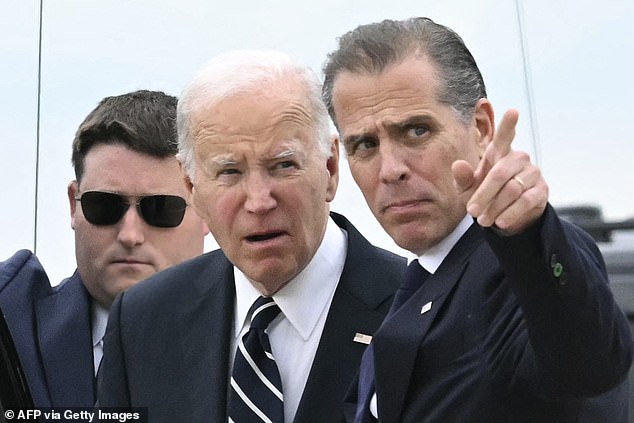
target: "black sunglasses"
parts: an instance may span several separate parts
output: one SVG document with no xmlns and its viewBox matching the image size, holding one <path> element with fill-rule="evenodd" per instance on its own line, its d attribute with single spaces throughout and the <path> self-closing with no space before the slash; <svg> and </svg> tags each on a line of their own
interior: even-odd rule
<svg viewBox="0 0 634 423">
<path fill-rule="evenodd" d="M 182 197 L 171 195 L 155 195 L 139 197 L 136 202 L 131 203 L 126 197 L 115 193 L 96 191 L 88 191 L 74 199 L 80 202 L 86 220 L 92 224 L 101 226 L 117 224 L 133 203 L 137 207 L 137 211 L 147 224 L 157 227 L 168 228 L 177 227 L 182 222 L 187 206 L 186 202 Z"/>
</svg>

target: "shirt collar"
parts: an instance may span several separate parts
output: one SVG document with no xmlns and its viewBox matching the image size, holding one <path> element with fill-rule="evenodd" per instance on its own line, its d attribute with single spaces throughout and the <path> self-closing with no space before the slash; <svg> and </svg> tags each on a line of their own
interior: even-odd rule
<svg viewBox="0 0 634 423">
<path fill-rule="evenodd" d="M 91 314 L 92 328 L 92 339 L 93 347 L 95 347 L 104 337 L 108 320 L 109 310 L 104 307 L 96 301 L 92 300 Z"/>
<path fill-rule="evenodd" d="M 339 227 L 329 218 L 323 240 L 312 259 L 302 271 L 279 291 L 273 295 L 274 302 L 280 307 L 282 313 L 304 340 L 308 339 L 318 322 L 320 315 L 329 304 L 334 293 L 341 275 L 345 261 L 347 248 L 347 233 Z M 237 339 L 247 322 L 248 312 L 252 304 L 261 294 L 238 268 L 234 266 L 234 275 L 236 287 L 236 304 L 234 316 L 234 334 Z"/>
<path fill-rule="evenodd" d="M 419 262 L 424 269 L 433 274 L 438 268 L 442 262 L 462 236 L 466 233 L 469 228 L 473 223 L 473 218 L 467 214 L 459 223 L 452 232 L 437 244 L 429 249 L 422 255 L 418 257 L 412 256 L 408 258 L 408 264 L 415 259 L 418 258 Z"/>
</svg>

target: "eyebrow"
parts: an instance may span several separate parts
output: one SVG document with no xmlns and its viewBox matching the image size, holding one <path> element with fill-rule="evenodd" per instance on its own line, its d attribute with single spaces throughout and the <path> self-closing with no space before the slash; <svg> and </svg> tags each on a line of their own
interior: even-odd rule
<svg viewBox="0 0 634 423">
<path fill-rule="evenodd" d="M 400 121 L 391 123 L 390 126 L 398 129 L 402 130 L 409 127 L 413 125 L 428 124 L 430 120 L 430 116 L 425 114 L 421 115 L 413 115 L 406 118 Z"/>
<path fill-rule="evenodd" d="M 234 166 L 238 164 L 238 161 L 231 156 L 232 155 L 220 155 L 211 159 L 211 161 L 214 165 L 219 167 Z M 296 153 L 295 149 L 289 148 L 269 158 L 263 160 L 277 160 L 286 158 L 294 156 Z"/>
<path fill-rule="evenodd" d="M 417 125 L 429 123 L 430 119 L 430 116 L 426 114 L 418 114 L 409 116 L 401 120 L 393 120 L 383 123 L 383 125 L 390 134 L 395 131 L 402 131 L 413 125 Z M 343 139 L 344 146 L 354 144 L 362 140 L 369 139 L 375 139 L 377 138 L 374 132 L 364 131 L 358 134 L 353 134 L 348 136 Z"/>
<path fill-rule="evenodd" d="M 297 153 L 296 152 L 293 148 L 289 148 L 273 156 L 271 159 L 274 160 L 286 158 L 293 156 Z"/>
<path fill-rule="evenodd" d="M 223 155 L 221 156 L 215 157 L 211 159 L 211 161 L 214 165 L 222 167 L 223 166 L 232 166 L 238 164 L 237 160 L 228 155 Z"/>
</svg>

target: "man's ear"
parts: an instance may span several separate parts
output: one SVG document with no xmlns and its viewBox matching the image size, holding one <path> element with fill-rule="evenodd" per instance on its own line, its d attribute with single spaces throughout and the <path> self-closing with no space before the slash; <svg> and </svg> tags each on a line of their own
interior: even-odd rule
<svg viewBox="0 0 634 423">
<path fill-rule="evenodd" d="M 193 192 L 193 183 L 190 177 L 184 173 L 184 179 L 186 187 L 188 191 L 188 194 L 191 196 Z"/>
<path fill-rule="evenodd" d="M 337 190 L 339 179 L 339 143 L 337 135 L 333 135 L 330 142 L 331 144 L 331 156 L 327 160 L 326 164 L 327 170 L 329 174 L 329 181 L 328 185 L 326 201 L 331 202 L 334 198 Z"/>
<path fill-rule="evenodd" d="M 474 115 L 475 127 L 477 134 L 477 140 L 478 148 L 481 154 L 493 138 L 495 130 L 494 113 L 492 105 L 488 99 L 482 98 L 476 103 Z"/>
<path fill-rule="evenodd" d="M 75 217 L 77 210 L 77 202 L 75 198 L 78 194 L 79 189 L 78 188 L 78 182 L 74 180 L 69 183 L 67 190 L 67 194 L 69 202 L 70 208 L 71 223 L 71 227 L 74 231 L 75 227 Z"/>
</svg>

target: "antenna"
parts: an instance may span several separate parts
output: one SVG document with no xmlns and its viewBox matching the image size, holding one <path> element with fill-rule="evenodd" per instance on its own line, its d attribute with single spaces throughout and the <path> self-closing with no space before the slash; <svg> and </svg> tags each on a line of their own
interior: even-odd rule
<svg viewBox="0 0 634 423">
<path fill-rule="evenodd" d="M 531 75 L 527 39 L 526 41 L 524 18 L 522 0 L 515 0 L 519 32 L 525 87 L 528 104 L 529 118 L 531 137 L 533 141 L 533 151 L 535 163 L 539 166 L 541 165 L 541 155 L 538 129 Z"/>
<path fill-rule="evenodd" d="M 42 48 L 42 36 L 43 4 L 43 0 L 40 0 L 39 11 L 39 29 L 38 52 L 37 90 L 36 139 L 36 154 L 35 177 L 35 187 L 34 210 L 34 227 L 33 250 L 33 254 L 37 253 L 38 218 L 39 177 L 40 142 L 40 123 L 41 101 L 41 82 Z"/>
</svg>

